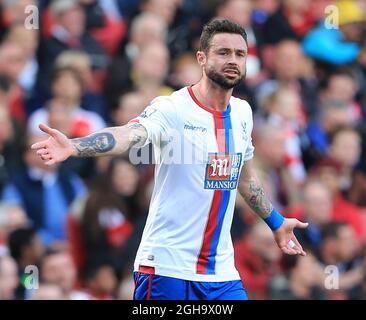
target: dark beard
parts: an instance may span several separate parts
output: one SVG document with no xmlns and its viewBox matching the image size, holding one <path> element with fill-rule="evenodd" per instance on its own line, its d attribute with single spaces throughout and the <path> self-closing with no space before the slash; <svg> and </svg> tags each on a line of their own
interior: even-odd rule
<svg viewBox="0 0 366 320">
<path fill-rule="evenodd" d="M 235 80 L 230 80 L 226 78 L 226 77 L 215 70 L 213 69 L 209 69 L 205 71 L 208 78 L 220 87 L 227 90 L 231 89 L 240 83 L 241 81 L 245 76 L 245 72 L 238 78 Z"/>
</svg>

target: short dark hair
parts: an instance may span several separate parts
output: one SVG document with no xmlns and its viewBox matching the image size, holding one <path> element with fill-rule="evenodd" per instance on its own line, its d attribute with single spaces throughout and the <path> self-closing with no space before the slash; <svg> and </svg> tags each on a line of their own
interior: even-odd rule
<svg viewBox="0 0 366 320">
<path fill-rule="evenodd" d="M 339 235 L 340 230 L 345 227 L 349 226 L 349 224 L 345 222 L 341 221 L 339 222 L 333 222 L 324 226 L 322 230 L 321 231 L 321 237 L 323 241 L 327 239 L 337 239 Z"/>
<path fill-rule="evenodd" d="M 83 79 L 79 72 L 73 67 L 69 66 L 65 66 L 63 67 L 56 67 L 53 71 L 51 75 L 51 83 L 53 84 L 61 77 L 65 74 L 70 74 L 78 83 L 80 87 L 82 96 L 84 93 L 86 84 L 85 84 Z"/>
<path fill-rule="evenodd" d="M 245 29 L 238 24 L 226 19 L 214 19 L 204 25 L 203 30 L 201 34 L 200 41 L 200 50 L 206 53 L 208 52 L 212 39 L 215 34 L 222 33 L 226 33 L 237 34 L 241 35 L 247 44 L 247 35 Z"/>
<path fill-rule="evenodd" d="M 331 71 L 320 81 L 319 85 L 322 90 L 324 90 L 328 88 L 332 79 L 335 77 L 347 77 L 355 81 L 355 77 L 353 73 L 350 69 L 349 67 L 340 67 Z"/>
<path fill-rule="evenodd" d="M 81 278 L 86 282 L 91 280 L 96 277 L 102 268 L 107 267 L 108 267 L 112 268 L 116 275 L 116 268 L 115 264 L 110 256 L 103 254 L 98 254 L 86 260 L 85 266 L 82 271 L 81 274 Z"/>
<path fill-rule="evenodd" d="M 23 228 L 17 229 L 10 233 L 8 243 L 10 251 L 11 256 L 18 262 L 19 262 L 19 260 L 22 256 L 24 249 L 32 245 L 32 242 L 36 236 L 36 231 L 34 228 L 30 227 L 28 228 Z"/>
<path fill-rule="evenodd" d="M 10 85 L 10 80 L 6 75 L 2 74 L 0 74 L 0 91 L 2 91 L 6 93 L 9 92 L 11 84 Z"/>
<path fill-rule="evenodd" d="M 49 257 L 51 257 L 56 256 L 62 254 L 72 254 L 68 251 L 66 251 L 62 249 L 49 247 L 50 248 L 47 248 L 40 259 L 39 264 L 39 272 L 42 278 L 45 262 Z"/>
<path fill-rule="evenodd" d="M 348 125 L 340 125 L 336 127 L 328 134 L 328 144 L 331 145 L 335 142 L 334 141 L 339 134 L 345 132 L 351 132 L 355 134 L 359 137 L 361 138 L 361 134 L 360 133 L 357 129 L 352 126 Z"/>
</svg>

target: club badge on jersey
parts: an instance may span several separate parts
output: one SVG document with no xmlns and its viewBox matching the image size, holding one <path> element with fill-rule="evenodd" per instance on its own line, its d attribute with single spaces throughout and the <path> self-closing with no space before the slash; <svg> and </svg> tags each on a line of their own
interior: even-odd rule
<svg viewBox="0 0 366 320">
<path fill-rule="evenodd" d="M 231 190 L 237 188 L 238 178 L 240 173 L 240 169 L 242 160 L 242 153 L 229 154 L 219 153 L 209 153 L 208 160 L 206 167 L 206 171 L 204 185 L 204 189 L 225 190 Z"/>
</svg>

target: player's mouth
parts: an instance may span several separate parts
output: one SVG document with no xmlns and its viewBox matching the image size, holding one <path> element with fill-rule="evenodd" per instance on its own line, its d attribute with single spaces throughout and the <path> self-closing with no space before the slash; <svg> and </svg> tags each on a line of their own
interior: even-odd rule
<svg viewBox="0 0 366 320">
<path fill-rule="evenodd" d="M 234 77 L 240 75 L 240 74 L 239 70 L 230 68 L 225 69 L 223 70 L 224 74 L 229 75 L 227 76 Z"/>
</svg>

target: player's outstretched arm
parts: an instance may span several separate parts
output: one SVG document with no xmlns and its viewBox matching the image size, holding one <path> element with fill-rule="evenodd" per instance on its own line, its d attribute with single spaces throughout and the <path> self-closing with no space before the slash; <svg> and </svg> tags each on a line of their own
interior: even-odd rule
<svg viewBox="0 0 366 320">
<path fill-rule="evenodd" d="M 285 218 L 278 212 L 274 208 L 267 196 L 266 196 L 262 185 L 256 175 L 253 165 L 253 160 L 249 160 L 244 165 L 241 173 L 238 190 L 252 210 L 266 222 L 272 230 L 276 241 L 283 253 L 290 254 L 295 254 L 306 255 L 306 254 L 301 245 L 296 238 L 293 232 L 294 228 L 305 228 L 309 225 L 296 219 L 289 219 Z"/>
<path fill-rule="evenodd" d="M 143 145 L 147 138 L 147 131 L 141 124 L 135 123 L 130 123 L 124 126 L 106 128 L 84 137 L 72 139 L 67 138 L 62 132 L 42 124 L 38 125 L 41 130 L 49 135 L 48 138 L 31 146 L 37 153 L 45 163 L 47 165 L 52 165 L 65 160 L 71 156 L 80 157 L 94 157 L 108 155 L 117 155 L 123 153 L 133 146 Z"/>
</svg>

